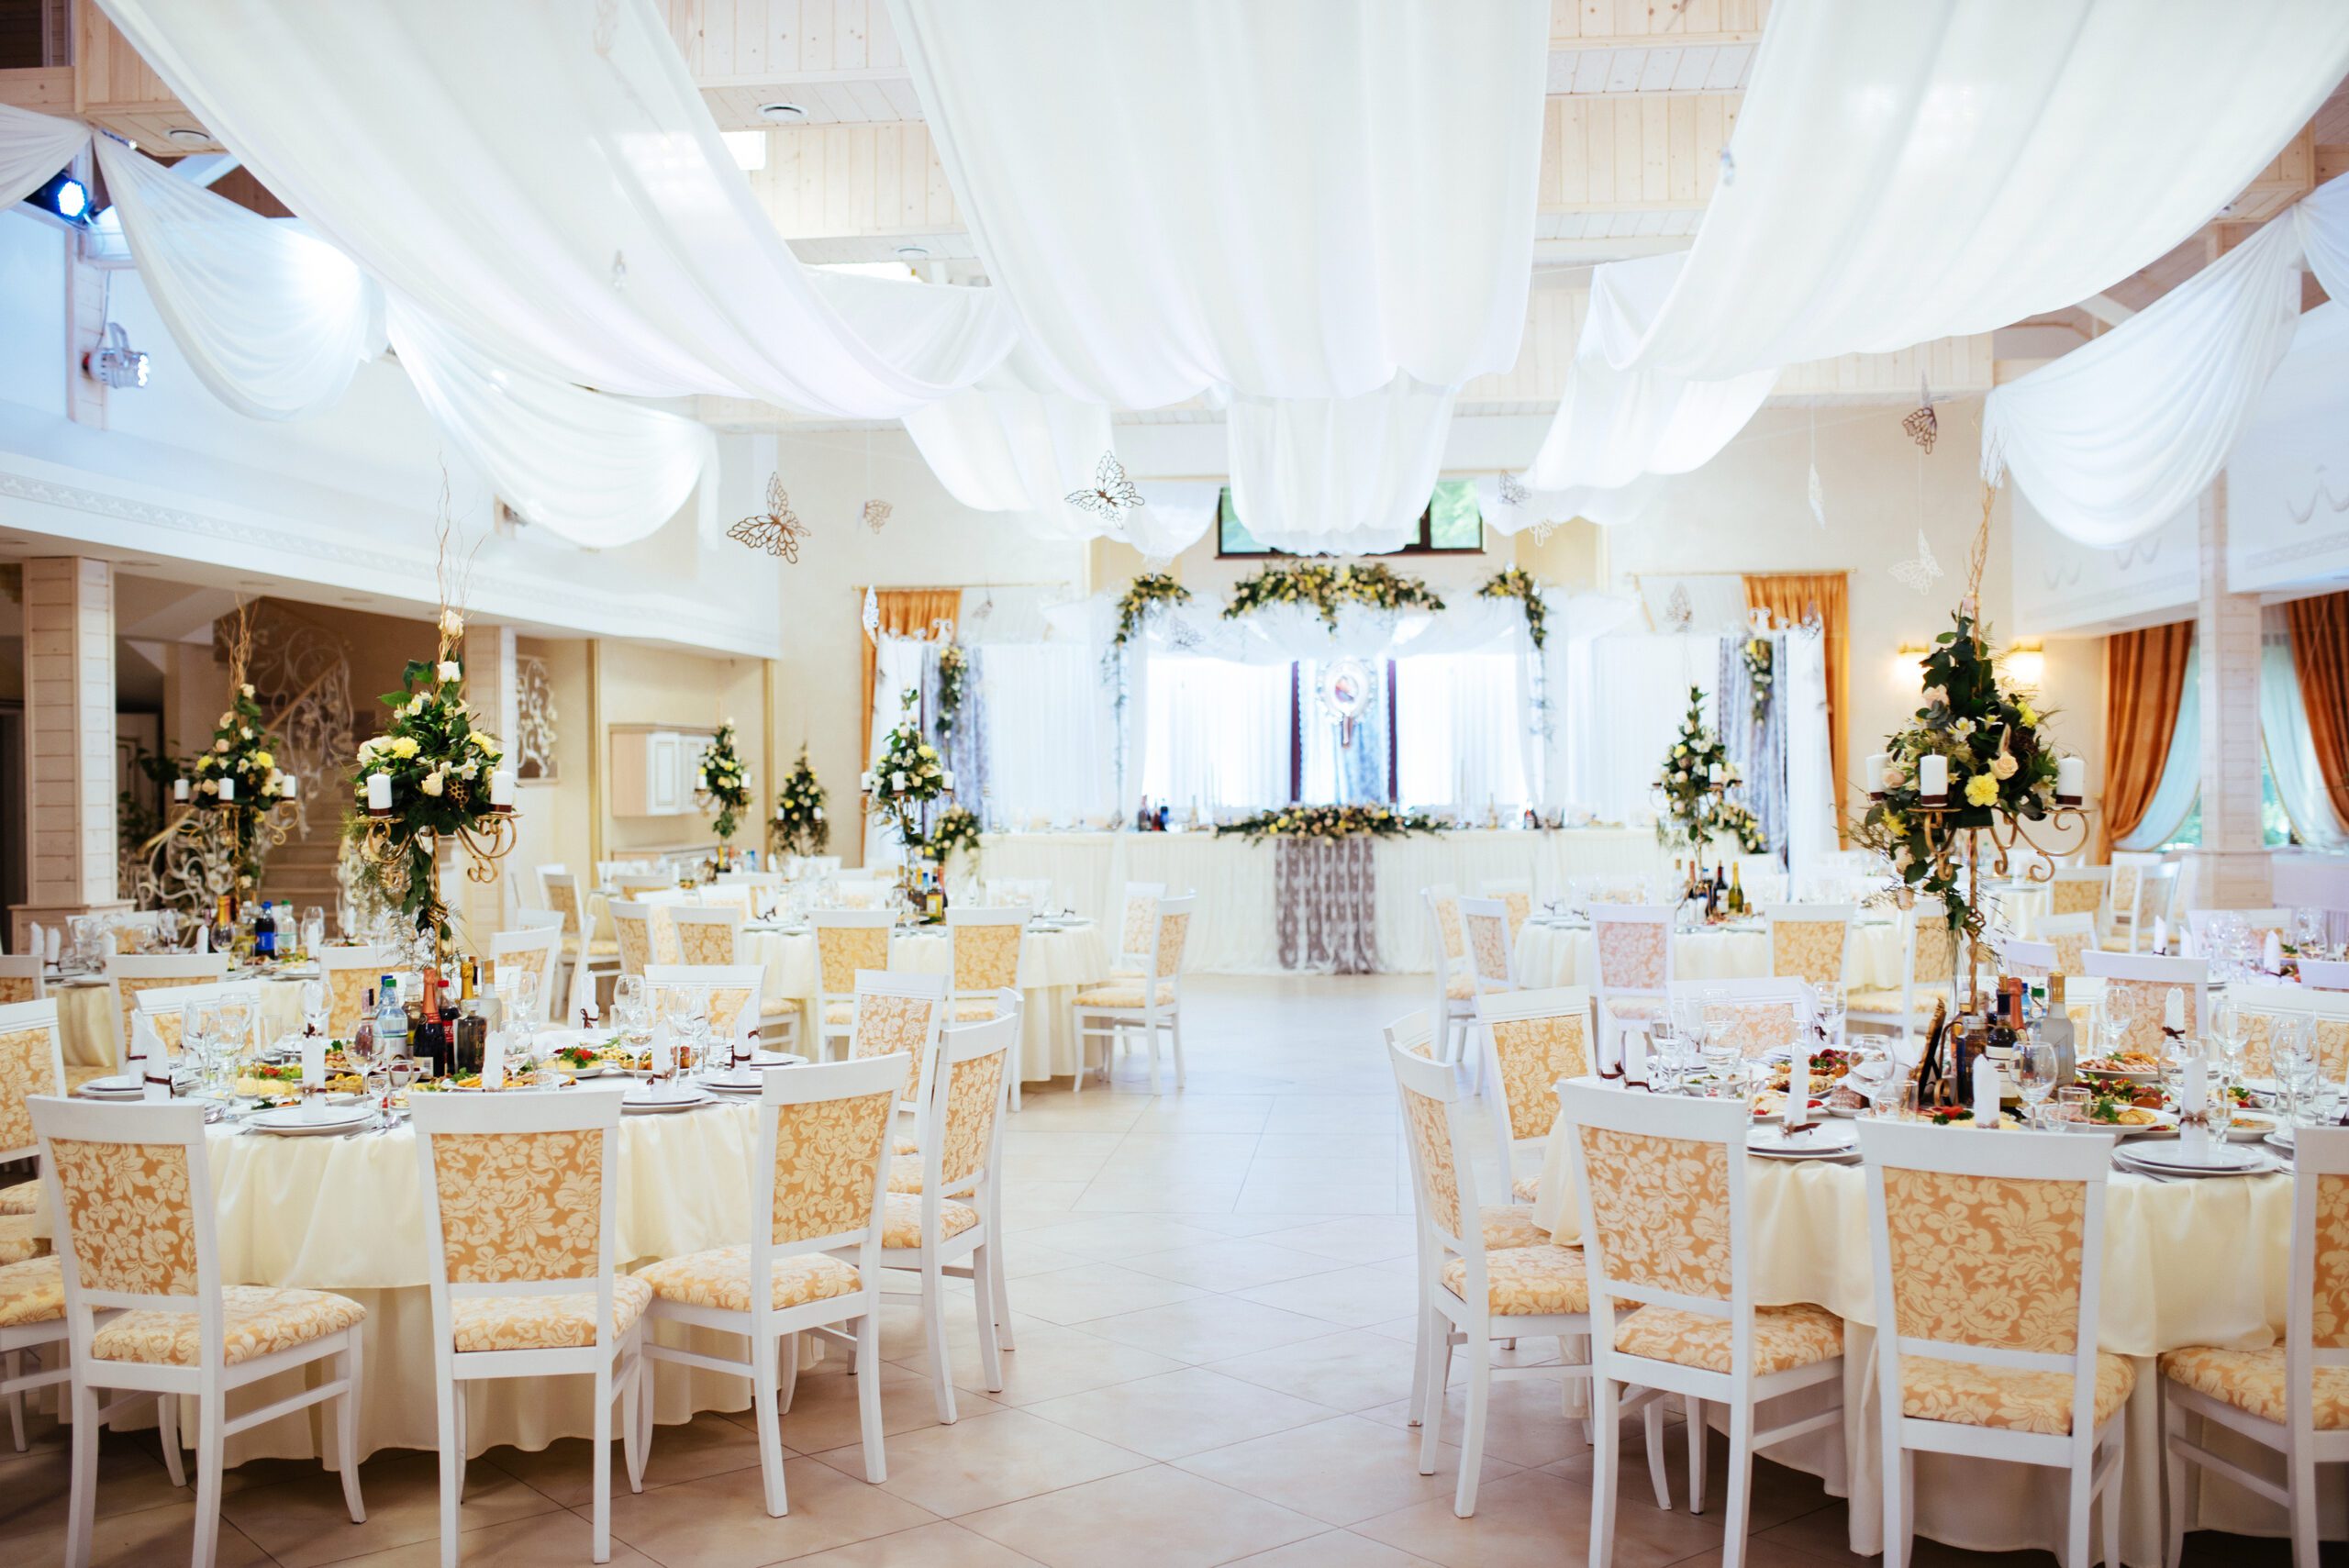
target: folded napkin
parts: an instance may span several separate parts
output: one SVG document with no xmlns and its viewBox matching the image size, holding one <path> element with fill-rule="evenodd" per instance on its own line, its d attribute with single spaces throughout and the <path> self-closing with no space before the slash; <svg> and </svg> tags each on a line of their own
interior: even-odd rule
<svg viewBox="0 0 2349 1568">
<path fill-rule="evenodd" d="M 2283 967 L 2283 956 L 2279 932 L 2270 930 L 2266 934 L 2262 954 L 2262 967 L 2265 972 L 2271 974 L 2280 973 Z"/>
<path fill-rule="evenodd" d="M 1809 1052 L 1806 1044 L 1798 1041 L 1790 1064 L 1788 1090 L 1784 1109 L 1784 1125 L 1789 1132 L 1807 1127 L 1810 1121 L 1809 1101 L 1811 1096 L 1809 1068 Z"/>
<path fill-rule="evenodd" d="M 482 1084 L 484 1090 L 496 1090 L 504 1087 L 506 1073 L 506 1030 L 500 1029 L 491 1031 L 486 1043 L 482 1075 Z"/>
<path fill-rule="evenodd" d="M 2000 1095 L 1998 1068 L 1986 1056 L 1976 1058 L 1973 1067 L 1973 1102 L 1974 1120 L 1978 1129 L 1998 1129 L 2000 1125 Z"/>
<path fill-rule="evenodd" d="M 49 928 L 46 933 L 46 956 L 48 963 L 54 965 L 61 962 L 62 947 L 63 927 Z"/>
<path fill-rule="evenodd" d="M 2155 916 L 2152 929 L 2152 951 L 2156 954 L 2165 953 L 2167 950 L 2168 929 L 2165 917 Z"/>
<path fill-rule="evenodd" d="M 49 951 L 45 929 L 39 922 L 28 923 L 28 945 L 30 955 L 40 961 L 47 961 Z"/>
<path fill-rule="evenodd" d="M 1642 1031 L 1628 1030 L 1620 1034 L 1621 1064 L 1624 1080 L 1627 1085 L 1634 1083 L 1644 1084 L 1649 1081 L 1647 1056 L 1648 1037 Z"/>
<path fill-rule="evenodd" d="M 323 1092 L 327 1080 L 326 1062 L 327 1039 L 320 1035 L 305 1035 L 300 1041 L 301 1083 L 305 1092 Z"/>
</svg>

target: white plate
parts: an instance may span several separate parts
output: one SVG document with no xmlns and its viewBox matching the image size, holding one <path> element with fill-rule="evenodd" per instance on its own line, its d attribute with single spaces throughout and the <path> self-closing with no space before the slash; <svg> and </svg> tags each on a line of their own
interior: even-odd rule
<svg viewBox="0 0 2349 1568">
<path fill-rule="evenodd" d="M 352 1106 L 302 1105 L 259 1112 L 249 1118 L 246 1125 L 254 1131 L 288 1136 L 314 1136 L 331 1135 L 358 1130 L 374 1119 L 372 1111 Z"/>
<path fill-rule="evenodd" d="M 651 1095 L 640 1088 L 629 1090 L 622 1098 L 622 1110 L 629 1114 L 666 1114 L 689 1110 L 718 1103 L 713 1095 L 698 1090 L 682 1094 Z"/>
<path fill-rule="evenodd" d="M 701 1088 L 718 1094 L 755 1095 L 761 1092 L 763 1084 L 763 1070 L 752 1070 L 704 1074 L 693 1081 Z"/>
<path fill-rule="evenodd" d="M 1848 1126 L 1815 1121 L 1801 1132 L 1791 1132 L 1778 1123 L 1751 1128 L 1746 1140 L 1749 1153 L 1773 1157 L 1799 1159 L 1829 1157 L 1852 1153 L 1856 1150 L 1856 1132 Z"/>
<path fill-rule="evenodd" d="M 136 1075 L 117 1075 L 90 1080 L 79 1086 L 75 1093 L 91 1098 L 112 1099 L 139 1098 L 143 1093 L 143 1080 Z"/>
<path fill-rule="evenodd" d="M 2115 1161 L 2124 1167 L 2156 1174 L 2196 1176 L 2259 1173 L 2276 1169 L 2276 1161 L 2259 1150 L 2222 1142 L 2209 1146 L 2201 1162 L 2187 1159 L 2182 1144 L 2131 1145 L 2116 1148 Z"/>
</svg>

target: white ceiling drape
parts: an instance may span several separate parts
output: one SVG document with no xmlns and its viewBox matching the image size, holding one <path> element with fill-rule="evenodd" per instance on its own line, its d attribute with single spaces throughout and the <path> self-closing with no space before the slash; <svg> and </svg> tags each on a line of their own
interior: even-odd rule
<svg viewBox="0 0 2349 1568">
<path fill-rule="evenodd" d="M 0 207 L 12 206 L 33 193 L 72 161 L 89 137 L 88 129 L 78 122 L 0 104 Z"/>
<path fill-rule="evenodd" d="M 1411 541 L 1439 476 L 1453 409 L 1453 392 L 1401 374 L 1386 387 L 1355 397 L 1322 398 L 1233 397 L 1226 412 L 1234 509 L 1253 537 L 1269 548 L 1300 554 L 1389 551 Z"/>
<path fill-rule="evenodd" d="M 2169 0 L 2151 7 L 2130 0 L 1786 0 L 1772 10 L 1730 150 L 1730 164 L 1688 252 L 1598 269 L 1591 313 L 1536 484 L 1620 484 L 1626 472 L 1684 472 L 1733 435 L 1729 388 L 1692 389 L 1849 352 L 1893 351 L 1944 336 L 1979 332 L 2087 298 L 2164 254 L 2235 195 L 2302 126 L 2349 67 L 2349 8 L 2332 0 Z M 1579 385 L 1594 366 L 1617 379 Z M 1625 400 L 1642 411 L 1633 418 L 1611 411 Z"/>
</svg>

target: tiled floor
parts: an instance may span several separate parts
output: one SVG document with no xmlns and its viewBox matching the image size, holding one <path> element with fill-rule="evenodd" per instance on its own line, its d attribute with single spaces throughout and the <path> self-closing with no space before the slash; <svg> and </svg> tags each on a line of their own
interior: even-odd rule
<svg viewBox="0 0 2349 1568">
<path fill-rule="evenodd" d="M 1195 982 L 1187 1089 L 1152 1097 L 1139 1063 L 1123 1066 L 1112 1090 L 1032 1089 L 1008 1133 L 1007 1249 L 1018 1341 L 998 1395 L 983 1392 L 967 1302 L 948 1319 L 962 1419 L 936 1425 L 918 1318 L 910 1307 L 890 1309 L 884 1335 L 888 1481 L 863 1482 L 852 1383 L 835 1363 L 804 1376 L 784 1424 L 790 1516 L 766 1517 L 747 1414 L 659 1429 L 641 1496 L 616 1477 L 614 1562 L 749 1568 L 786 1560 L 846 1568 L 1099 1568 L 1251 1563 L 1258 1568 L 1503 1567 L 1581 1562 L 1587 1553 L 1588 1449 L 1560 1411 L 1553 1347 L 1528 1348 L 1495 1393 L 1476 1517 L 1453 1517 L 1453 1449 L 1431 1478 L 1416 1473 L 1416 1434 L 1407 1428 L 1413 1250 L 1405 1159 L 1377 1025 L 1420 1003 L 1421 984 L 1392 979 Z M 308 1463 L 255 1463 L 229 1475 L 219 1551 L 223 1565 L 357 1562 L 382 1568 L 436 1562 L 436 1473 L 430 1454 L 384 1451 L 363 1466 L 368 1523 L 350 1525 L 334 1478 Z M 462 1558 L 473 1568 L 589 1562 L 585 1444 L 569 1440 L 538 1454 L 498 1449 L 471 1467 Z M 174 1562 L 187 1550 L 193 1499 L 168 1485 L 151 1431 L 106 1440 L 95 1560 L 122 1565 Z M 1759 1462 L 1749 1562 L 1760 1568 L 1848 1563 L 1842 1507 L 1809 1476 Z M 28 1567 L 61 1560 L 67 1464 L 56 1429 L 42 1421 L 34 1452 L 0 1456 L 0 1563 Z M 1719 1513 L 1661 1512 L 1637 1478 L 1620 1493 L 1617 1561 L 1628 1568 L 1709 1563 L 1721 1546 Z M 2285 1542 L 2196 1536 L 2188 1561 L 2284 1564 Z M 1969 1556 L 1919 1541 L 1921 1568 Z M 1675 1433 L 1672 1482 L 1685 1485 Z"/>
</svg>

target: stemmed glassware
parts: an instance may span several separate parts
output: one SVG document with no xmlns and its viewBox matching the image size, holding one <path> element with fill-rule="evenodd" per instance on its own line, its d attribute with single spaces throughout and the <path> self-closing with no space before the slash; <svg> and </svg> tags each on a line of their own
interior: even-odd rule
<svg viewBox="0 0 2349 1568">
<path fill-rule="evenodd" d="M 631 1051 L 639 1047 L 650 1022 L 645 984 L 640 975 L 623 975 L 615 982 L 613 995 L 613 1024 Z"/>
<path fill-rule="evenodd" d="M 299 923 L 298 939 L 303 953 L 314 962 L 324 945 L 326 934 L 326 917 L 323 906 L 312 906 L 304 908 Z"/>
<path fill-rule="evenodd" d="M 306 1035 L 328 1036 L 330 1013 L 325 986 L 319 980 L 303 982 L 298 995 Z"/>
<path fill-rule="evenodd" d="M 2321 1063 L 2314 1046 L 2312 1018 L 2298 1016 L 2279 1016 L 2270 1019 L 2269 1039 L 2273 1071 L 2285 1102 L 2283 1130 L 2288 1140 L 2300 1122 L 2303 1097 L 2315 1088 L 2321 1073 Z"/>
<path fill-rule="evenodd" d="M 2036 1129 L 2043 1122 L 2045 1103 L 2056 1088 L 2059 1069 L 2055 1050 L 2051 1044 L 2033 1042 L 2018 1048 L 2012 1064 L 2018 1092 L 2024 1104 L 2026 1123 Z"/>
<path fill-rule="evenodd" d="M 361 1079 L 362 1099 L 367 1097 L 378 1065 L 388 1065 L 383 1055 L 383 1042 L 377 1040 L 372 1029 L 353 1030 L 353 1038 L 344 1043 L 345 1054 Z M 389 1125 L 393 1118 L 392 1101 L 393 1094 L 387 1072 L 384 1091 L 375 1103 L 376 1114 L 371 1125 L 378 1128 Z"/>
<path fill-rule="evenodd" d="M 1892 1081 L 1896 1068 L 1890 1052 L 1874 1044 L 1855 1047 L 1850 1064 L 1849 1075 L 1876 1115 L 1882 1115 L 1882 1099 L 1887 1087 Z"/>
</svg>

